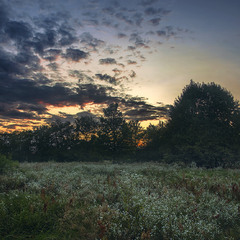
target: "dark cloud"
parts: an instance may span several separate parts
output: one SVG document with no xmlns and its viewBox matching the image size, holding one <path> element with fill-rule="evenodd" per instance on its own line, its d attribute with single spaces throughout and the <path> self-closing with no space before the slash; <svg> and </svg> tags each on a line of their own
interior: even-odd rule
<svg viewBox="0 0 240 240">
<path fill-rule="evenodd" d="M 89 54 L 85 52 L 78 49 L 69 48 L 67 49 L 65 54 L 62 54 L 62 57 L 67 59 L 70 60 L 77 62 L 81 60 L 81 59 L 85 59 L 88 58 Z"/>
<path fill-rule="evenodd" d="M 43 56 L 45 48 L 51 48 L 55 46 L 57 39 L 57 32 L 54 30 L 47 30 L 43 33 L 39 33 L 41 32 L 36 33 L 32 40 L 28 42 L 28 46 L 32 46 L 34 48 L 35 52 Z"/>
<path fill-rule="evenodd" d="M 162 16 L 167 15 L 172 11 L 161 8 L 157 8 L 149 7 L 147 8 L 146 8 L 144 12 L 145 12 L 145 14 L 150 16 L 153 15 L 160 15 Z"/>
<path fill-rule="evenodd" d="M 52 12 L 51 14 L 45 15 L 40 15 L 39 17 L 35 17 L 33 20 L 35 25 L 39 27 L 39 28 L 48 29 L 59 28 L 59 27 L 64 21 L 65 25 L 66 23 L 70 18 L 71 16 L 69 15 L 71 14 L 66 11 L 62 11 L 58 12 Z"/>
<path fill-rule="evenodd" d="M 24 41 L 32 37 L 32 32 L 31 28 L 29 24 L 23 22 L 11 21 L 6 23 L 4 31 L 6 35 L 8 35 L 9 38 L 17 41 L 20 42 Z"/>
<path fill-rule="evenodd" d="M 76 118 L 86 117 L 90 117 L 96 120 L 98 119 L 97 116 L 89 112 L 85 111 L 81 112 L 80 112 L 76 114 L 67 114 L 62 112 L 58 112 L 61 114 L 59 115 L 52 115 L 50 118 L 46 119 L 46 122 L 50 123 L 58 121 L 64 122 L 68 122 L 73 123 L 76 121 Z"/>
<path fill-rule="evenodd" d="M 33 80 L 36 84 L 43 85 L 52 85 L 53 83 L 53 81 L 47 77 L 45 76 L 46 75 L 40 72 L 38 72 L 33 74 L 32 75 L 31 80 Z"/>
<path fill-rule="evenodd" d="M 133 65 L 137 64 L 137 62 L 132 60 L 128 60 L 127 62 L 129 65 Z"/>
<path fill-rule="evenodd" d="M 117 85 L 119 84 L 118 78 L 117 80 L 116 78 L 111 76 L 107 74 L 95 74 L 95 76 L 99 79 L 107 82 L 116 86 Z"/>
<path fill-rule="evenodd" d="M 133 21 L 127 14 L 126 16 L 123 12 L 119 12 L 115 14 L 115 16 L 117 19 L 122 21 L 123 22 L 128 24 L 129 25 L 133 25 L 134 22 Z"/>
<path fill-rule="evenodd" d="M 113 58 L 104 58 L 106 59 L 101 59 L 99 60 L 99 64 L 104 65 L 108 65 L 117 64 L 117 61 Z"/>
<path fill-rule="evenodd" d="M 15 75 L 27 75 L 28 71 L 28 70 L 25 66 L 18 62 L 13 58 L 16 56 L 13 56 L 9 53 L 5 52 L 4 50 L 0 48 L 0 71 L 1 77 L 6 76 L 6 74 Z M 20 60 L 20 62 L 25 60 L 23 59 L 18 59 Z"/>
<path fill-rule="evenodd" d="M 115 76 L 119 76 L 123 71 L 119 69 L 115 68 L 112 70 L 114 72 Z"/>
<path fill-rule="evenodd" d="M 0 116 L 2 116 L 4 118 L 21 119 L 40 119 L 35 113 L 31 112 L 25 112 L 19 111 L 15 109 L 8 109 L 5 111 L 1 111 L 0 109 Z"/>
<path fill-rule="evenodd" d="M 152 24 L 150 25 L 157 26 L 158 26 L 161 20 L 161 18 L 154 18 L 148 21 Z"/>
<path fill-rule="evenodd" d="M 93 37 L 90 33 L 86 32 L 82 34 L 81 33 L 80 40 L 81 38 L 80 42 L 85 45 L 85 46 L 89 51 L 93 50 L 94 51 L 98 50 L 98 48 L 103 47 L 105 44 L 105 42 L 99 39 Z"/>
<path fill-rule="evenodd" d="M 132 51 L 136 49 L 136 47 L 134 46 L 128 46 L 128 50 L 131 50 Z"/>
<path fill-rule="evenodd" d="M 136 72 L 132 70 L 131 69 L 131 73 L 128 75 L 132 78 L 135 78 L 136 76 Z"/>
<path fill-rule="evenodd" d="M 158 0 L 141 0 L 141 3 L 139 3 L 143 6 L 145 6 L 152 5 L 154 3 L 158 2 Z"/>
<path fill-rule="evenodd" d="M 78 87 L 65 86 L 65 84 L 53 83 L 52 81 L 50 85 L 43 85 L 36 81 L 28 79 L 16 79 L 8 76 L 5 78 L 0 75 L 0 114 L 2 118 L 25 119 L 39 119 L 41 114 L 47 114 L 46 105 L 61 106 L 74 106 L 76 105 L 83 106 L 87 103 L 92 102 L 97 104 L 104 103 L 109 103 L 115 101 L 119 101 L 118 94 L 114 88 L 90 83 L 84 84 L 78 84 Z"/>
<path fill-rule="evenodd" d="M 78 93 L 76 97 L 80 97 L 83 102 L 83 104 L 85 103 L 92 102 L 96 104 L 109 103 L 115 102 L 119 102 L 120 100 L 120 98 L 113 95 L 118 95 L 118 92 L 112 87 L 108 87 L 100 85 L 92 84 L 81 84 L 77 90 L 77 94 Z"/>
<path fill-rule="evenodd" d="M 187 29 L 177 28 L 172 27 L 174 26 L 166 26 L 166 27 L 160 30 L 156 31 L 157 36 L 168 39 L 173 37 L 177 38 L 181 37 L 182 34 L 192 33 L 193 32 Z"/>
<path fill-rule="evenodd" d="M 104 14 L 108 14 L 112 16 L 113 15 L 115 14 L 115 8 L 111 7 L 105 7 L 107 8 L 103 8 L 102 11 Z"/>
<path fill-rule="evenodd" d="M 8 14 L 9 14 L 8 12 L 9 10 L 6 4 L 5 5 L 3 1 L 0 1 L 0 33 L 2 29 L 8 21 Z"/>
<path fill-rule="evenodd" d="M 60 46 L 68 46 L 78 41 L 78 38 L 76 37 L 74 29 L 69 26 L 70 25 L 64 24 L 58 29 L 58 34 L 60 37 L 60 38 L 59 42 Z"/>
<path fill-rule="evenodd" d="M 175 32 L 172 26 L 168 26 L 164 28 L 164 29 L 156 31 L 157 36 L 169 39 L 169 38 L 174 37 L 178 34 L 177 33 L 176 30 Z"/>
<path fill-rule="evenodd" d="M 104 49 L 104 53 L 106 53 L 108 55 L 117 54 L 120 50 L 121 52 L 121 47 L 117 45 L 112 45 L 108 46 L 108 47 Z"/>
<path fill-rule="evenodd" d="M 154 120 L 158 118 L 159 117 L 156 113 L 156 111 L 154 111 L 144 108 L 140 109 L 136 109 L 130 110 L 125 112 L 124 115 L 130 119 L 141 121 L 146 120 Z"/>
<path fill-rule="evenodd" d="M 117 35 L 119 39 L 124 38 L 126 38 L 128 36 L 124 33 L 118 33 L 118 35 Z"/>
<path fill-rule="evenodd" d="M 55 61 L 57 57 L 61 54 L 62 50 L 58 49 L 49 49 L 44 52 L 44 56 L 43 56 L 45 60 L 51 61 Z"/>
<path fill-rule="evenodd" d="M 85 24 L 92 26 L 96 26 L 95 27 L 99 26 L 100 23 L 99 22 L 97 19 L 87 19 L 89 20 L 85 20 Z"/>
<path fill-rule="evenodd" d="M 132 33 L 130 36 L 129 41 L 134 43 L 136 48 L 139 47 L 149 48 L 148 47 L 147 42 L 148 44 L 148 42 L 142 38 L 142 36 L 138 33 Z"/>
<path fill-rule="evenodd" d="M 47 113 L 47 109 L 44 105 L 40 104 L 23 103 L 22 103 L 18 103 L 16 107 L 16 109 L 27 111 L 33 112 L 37 112 L 39 114 L 43 114 Z"/>
<path fill-rule="evenodd" d="M 16 56 L 13 57 L 12 55 L 12 59 L 14 60 L 15 64 L 19 64 L 21 67 L 23 71 L 24 68 L 25 76 L 27 72 L 28 76 L 30 74 L 34 71 L 40 71 L 43 69 L 40 64 L 40 60 L 38 56 L 34 55 L 30 50 L 28 51 L 19 52 Z"/>
<path fill-rule="evenodd" d="M 6 1 L 0 0 L 0 41 L 1 45 L 0 50 L 0 114 L 2 119 L 13 123 L 9 128 L 21 127 L 17 124 L 20 118 L 22 123 L 24 119 L 33 120 L 45 119 L 51 115 L 48 111 L 48 105 L 55 106 L 84 106 L 89 103 L 102 104 L 117 102 L 121 104 L 128 119 L 146 120 L 155 119 L 164 114 L 165 108 L 160 109 L 149 104 L 143 98 L 133 98 L 125 94 L 121 84 L 136 77 L 136 71 L 123 70 L 124 64 L 116 62 L 130 59 L 126 63 L 130 65 L 145 59 L 141 48 L 148 48 L 150 42 L 145 33 L 145 23 L 151 24 L 149 31 L 154 31 L 155 35 L 165 38 L 170 38 L 183 31 L 169 26 L 156 31 L 154 27 L 159 25 L 161 19 L 171 11 L 159 7 L 156 0 L 140 0 L 140 5 L 133 9 L 129 6 L 118 1 L 99 1 L 95 0 L 83 2 L 78 3 L 79 15 L 77 16 L 73 10 L 73 5 L 66 4 L 61 1 L 22 1 Z M 67 70 L 71 81 L 66 81 L 61 74 L 60 67 L 65 67 L 66 63 L 65 59 L 77 62 L 95 57 L 96 53 L 100 54 L 99 65 L 110 65 L 113 69 L 111 74 L 97 74 L 93 68 L 89 71 L 71 70 L 70 63 Z M 102 25 L 113 32 L 118 39 L 129 39 L 128 53 L 120 46 L 109 44 L 95 36 L 101 36 Z M 124 52 L 120 57 L 109 58 L 120 51 Z M 62 118 L 71 119 L 70 115 L 62 113 Z M 59 56 L 63 59 L 64 65 L 59 64 Z M 90 24 L 89 32 L 84 32 Z M 63 6 L 70 6 L 65 10 Z"/>
<path fill-rule="evenodd" d="M 126 119 L 136 120 L 140 121 L 151 120 L 160 120 L 160 118 L 166 118 L 168 115 L 170 105 L 155 106 L 148 104 L 144 98 L 132 97 L 126 100 L 122 100 L 122 104 L 124 105 L 125 109 L 124 114 Z"/>
<path fill-rule="evenodd" d="M 84 73 L 84 72 L 76 70 L 71 70 L 69 73 L 70 76 L 73 77 L 78 78 L 79 83 L 85 82 L 90 83 L 94 81 L 91 77 Z"/>
<path fill-rule="evenodd" d="M 57 63 L 53 62 L 51 63 L 50 63 L 47 65 L 51 70 L 56 72 L 57 71 L 59 67 Z"/>
<path fill-rule="evenodd" d="M 140 13 L 135 13 L 132 17 L 136 26 L 140 27 L 144 19 L 142 14 Z"/>
</svg>

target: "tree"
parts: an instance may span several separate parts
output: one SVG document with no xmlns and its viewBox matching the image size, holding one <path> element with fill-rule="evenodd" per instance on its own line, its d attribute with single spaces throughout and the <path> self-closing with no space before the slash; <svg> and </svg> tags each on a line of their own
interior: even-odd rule
<svg viewBox="0 0 240 240">
<path fill-rule="evenodd" d="M 183 161 L 197 161 L 200 165 L 203 164 L 213 166 L 225 163 L 225 159 L 229 154 L 229 153 L 234 151 L 233 147 L 237 136 L 235 130 L 236 117 L 239 112 L 239 105 L 230 92 L 215 83 L 196 83 L 192 81 L 183 90 L 182 94 L 176 99 L 170 111 L 170 118 L 165 135 L 165 141 L 170 147 L 172 153 L 180 155 L 183 154 Z"/>
<path fill-rule="evenodd" d="M 103 109 L 104 115 L 100 120 L 101 124 L 101 131 L 99 134 L 100 140 L 104 145 L 107 151 L 115 156 L 116 153 L 120 151 L 122 146 L 123 140 L 122 136 L 123 130 L 124 124 L 125 126 L 125 121 L 123 118 L 122 111 L 121 113 L 118 109 L 118 104 L 116 103 L 111 103 L 107 108 Z"/>
<path fill-rule="evenodd" d="M 82 116 L 84 117 L 78 118 L 75 121 L 75 128 L 76 136 L 78 140 L 90 141 L 94 135 L 95 136 L 96 136 L 98 129 L 98 125 L 99 125 L 97 121 L 92 118 L 94 117 L 86 116 Z"/>
</svg>

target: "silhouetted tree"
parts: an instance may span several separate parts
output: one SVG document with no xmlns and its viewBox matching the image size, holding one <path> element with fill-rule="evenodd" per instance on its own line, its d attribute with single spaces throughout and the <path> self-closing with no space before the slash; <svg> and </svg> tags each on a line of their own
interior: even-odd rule
<svg viewBox="0 0 240 240">
<path fill-rule="evenodd" d="M 90 141 L 94 135 L 95 137 L 96 135 L 99 127 L 99 123 L 91 117 L 87 116 L 82 116 L 84 117 L 78 118 L 75 121 L 75 130 L 77 139 L 86 141 Z"/>
<path fill-rule="evenodd" d="M 238 102 L 235 101 L 231 93 L 219 85 L 212 83 L 207 84 L 203 83 L 202 84 L 191 81 L 183 90 L 182 94 L 175 101 L 173 106 L 170 111 L 170 118 L 164 140 L 173 153 L 177 156 L 182 156 L 182 160 L 186 162 L 191 161 L 195 161 L 201 165 L 217 166 L 226 162 L 233 150 L 233 146 L 236 138 L 236 134 L 233 127 L 236 120 L 236 116 L 239 111 L 238 108 Z"/>
<path fill-rule="evenodd" d="M 107 108 L 103 109 L 104 115 L 104 116 L 100 118 L 101 127 L 101 131 L 99 133 L 99 139 L 102 143 L 107 152 L 111 154 L 115 157 L 117 152 L 121 151 L 123 140 L 123 128 L 125 124 L 125 120 L 123 118 L 122 112 L 118 110 L 118 104 L 116 103 L 111 103 Z"/>
</svg>

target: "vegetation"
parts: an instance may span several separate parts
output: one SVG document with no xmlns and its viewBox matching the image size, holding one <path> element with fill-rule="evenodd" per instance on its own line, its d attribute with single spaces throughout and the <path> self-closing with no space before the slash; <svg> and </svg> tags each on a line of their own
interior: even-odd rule
<svg viewBox="0 0 240 240">
<path fill-rule="evenodd" d="M 201 84 L 191 81 L 191 83 L 183 89 L 183 93 L 176 100 L 170 112 L 170 119 L 168 123 L 167 128 L 163 135 L 163 141 L 161 145 L 169 149 L 170 154 L 175 155 L 173 159 L 177 158 L 185 162 L 190 161 L 194 161 L 199 165 L 213 167 L 220 166 L 228 166 L 236 161 L 239 156 L 238 152 L 239 146 L 239 127 L 238 123 L 239 113 L 238 102 L 234 101 L 233 97 L 230 92 L 224 89 L 220 86 L 213 83 L 207 84 Z"/>
<path fill-rule="evenodd" d="M 18 163 L 17 162 L 13 162 L 12 160 L 1 154 L 0 155 L 0 174 L 2 174 L 14 169 L 16 166 L 17 168 Z"/>
<path fill-rule="evenodd" d="M 137 121 L 126 121 L 117 104 L 111 104 L 103 111 L 104 115 L 100 118 L 84 117 L 76 119 L 74 123 L 57 121 L 30 131 L 2 133 L 0 137 L 0 235 L 2 240 L 23 239 L 31 239 L 112 240 L 132 239 L 136 240 L 181 239 L 191 240 L 240 239 L 240 181 L 239 176 L 240 122 L 239 105 L 228 91 L 213 83 L 206 85 L 192 82 L 185 87 L 181 96 L 177 98 L 169 113 L 169 120 L 165 123 L 160 122 L 157 126 L 151 125 L 144 130 Z M 18 167 L 11 159 L 21 162 Z"/>
<path fill-rule="evenodd" d="M 0 235 L 2 240 L 15 239 L 66 239 L 77 240 L 82 239 L 86 240 L 103 239 L 107 240 L 126 239 L 171 239 L 175 240 L 184 239 L 188 240 L 239 239 L 240 231 L 240 189 L 239 170 L 230 170 L 219 168 L 214 169 L 188 168 L 182 168 L 176 165 L 165 165 L 150 163 L 139 164 L 81 163 L 22 163 L 17 170 L 7 175 L 0 175 Z"/>
<path fill-rule="evenodd" d="M 197 166 L 203 167 L 233 167 L 239 164 L 240 136 L 240 116 L 239 105 L 230 92 L 215 83 L 203 84 L 192 82 L 183 89 L 182 94 L 176 99 L 169 113 L 169 119 L 166 123 L 160 122 L 157 126 L 151 125 L 146 129 L 143 129 L 138 121 L 126 121 L 117 103 L 111 104 L 105 109 L 103 109 L 103 116 L 99 118 L 95 118 L 87 116 L 76 119 L 74 123 L 57 121 L 30 131 L 26 131 L 0 134 L 0 153 L 20 162 L 53 161 L 62 162 L 69 161 L 84 161 L 93 162 L 106 160 L 139 162 L 144 161 L 156 161 L 164 163 L 171 163 L 176 162 L 188 165 L 195 161 Z"/>
</svg>

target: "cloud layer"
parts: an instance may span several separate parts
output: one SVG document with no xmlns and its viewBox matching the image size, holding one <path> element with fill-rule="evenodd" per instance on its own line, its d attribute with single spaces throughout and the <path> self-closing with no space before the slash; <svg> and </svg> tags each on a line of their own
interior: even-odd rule
<svg viewBox="0 0 240 240">
<path fill-rule="evenodd" d="M 47 107 L 74 106 L 83 108 L 89 103 L 94 104 L 93 112 L 103 105 L 113 102 L 118 102 L 124 111 L 126 118 L 138 120 L 154 120 L 167 115 L 167 106 L 157 107 L 147 103 L 147 99 L 135 98 L 125 92 L 126 86 L 138 76 L 136 66 L 140 66 L 147 57 L 147 51 L 154 50 L 154 43 L 161 38 L 163 42 L 175 37 L 183 31 L 171 26 L 161 26 L 162 19 L 172 11 L 161 6 L 161 2 L 157 0 L 147 0 L 137 1 L 128 5 L 124 2 L 108 1 L 104 2 L 100 1 L 42 1 L 38 2 L 25 0 L 21 1 L 15 0 L 11 1 L 0 1 L 0 116 L 1 126 L 12 129 L 16 126 L 21 126 L 18 120 L 29 120 L 31 126 L 31 121 L 43 119 L 47 121 L 52 115 Z M 153 34 L 149 34 L 144 30 L 146 25 L 149 33 L 150 29 Z M 16 124 L 3 124 L 12 121 Z M 151 40 L 148 36 L 153 36 Z"/>
</svg>

